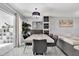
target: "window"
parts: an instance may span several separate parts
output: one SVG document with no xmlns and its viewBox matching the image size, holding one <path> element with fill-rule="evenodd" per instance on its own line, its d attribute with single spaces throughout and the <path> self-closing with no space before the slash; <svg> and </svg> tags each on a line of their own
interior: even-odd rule
<svg viewBox="0 0 79 59">
<path fill-rule="evenodd" d="M 0 40 L 4 41 L 2 42 L 4 43 L 13 43 L 13 40 L 14 39 L 9 39 L 14 36 L 12 35 L 10 35 L 10 31 L 13 35 L 14 31 L 13 30 L 15 28 L 11 27 L 14 26 L 14 17 L 15 19 L 14 15 L 8 14 L 0 10 Z M 12 29 L 11 31 L 10 28 Z M 12 41 L 12 42 L 11 42 L 11 41 Z"/>
</svg>

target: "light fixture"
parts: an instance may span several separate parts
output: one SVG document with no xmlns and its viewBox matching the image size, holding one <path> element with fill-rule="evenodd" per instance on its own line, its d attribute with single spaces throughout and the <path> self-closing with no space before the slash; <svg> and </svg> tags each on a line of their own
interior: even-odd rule
<svg viewBox="0 0 79 59">
<path fill-rule="evenodd" d="M 35 8 L 35 10 L 32 14 L 33 17 L 37 17 L 36 18 L 40 16 L 40 14 L 37 10 L 37 8 Z"/>
</svg>

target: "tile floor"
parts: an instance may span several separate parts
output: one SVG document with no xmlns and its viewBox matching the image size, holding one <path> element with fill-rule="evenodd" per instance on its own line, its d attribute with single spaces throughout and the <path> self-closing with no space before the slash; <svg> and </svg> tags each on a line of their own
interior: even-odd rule
<svg viewBox="0 0 79 59">
<path fill-rule="evenodd" d="M 11 50 L 2 56 L 34 56 L 32 52 L 32 46 L 27 46 L 25 52 L 23 52 L 24 50 L 24 46 L 20 46 L 22 47 L 16 47 Z M 55 47 L 47 47 L 47 52 L 46 56 L 65 56 L 65 55 L 59 48 Z"/>
</svg>

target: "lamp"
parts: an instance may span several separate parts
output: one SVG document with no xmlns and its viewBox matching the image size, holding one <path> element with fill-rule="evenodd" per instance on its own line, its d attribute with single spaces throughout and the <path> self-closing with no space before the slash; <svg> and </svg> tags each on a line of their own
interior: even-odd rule
<svg viewBox="0 0 79 59">
<path fill-rule="evenodd" d="M 32 16 L 36 17 L 36 18 L 40 16 L 40 14 L 37 10 L 37 8 L 35 8 L 35 10 L 32 14 Z"/>
</svg>

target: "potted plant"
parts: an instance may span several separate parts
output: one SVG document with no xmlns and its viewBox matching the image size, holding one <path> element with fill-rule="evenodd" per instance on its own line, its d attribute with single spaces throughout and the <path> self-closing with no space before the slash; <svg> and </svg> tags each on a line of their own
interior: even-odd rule
<svg viewBox="0 0 79 59">
<path fill-rule="evenodd" d="M 30 29 L 29 27 L 32 25 L 25 23 L 27 22 L 22 22 L 22 30 L 23 38 L 26 39 L 29 35 L 29 33 L 27 33 L 31 30 Z"/>
</svg>

